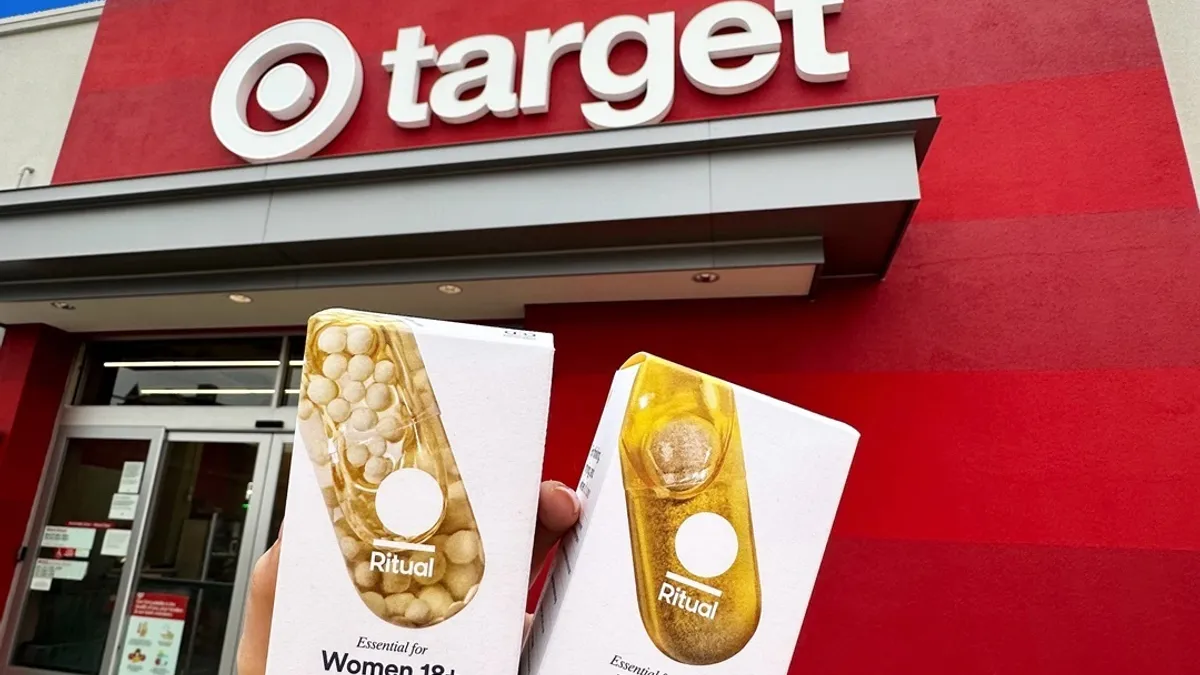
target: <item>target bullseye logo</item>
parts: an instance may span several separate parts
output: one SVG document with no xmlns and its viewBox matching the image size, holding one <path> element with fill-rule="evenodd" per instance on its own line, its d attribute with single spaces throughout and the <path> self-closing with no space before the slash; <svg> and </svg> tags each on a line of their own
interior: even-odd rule
<svg viewBox="0 0 1200 675">
<path fill-rule="evenodd" d="M 211 102 L 210 114 L 213 130 L 224 147 L 249 163 L 260 163 L 308 158 L 323 148 L 341 132 L 357 108 L 363 87 L 363 68 L 358 54 L 349 40 L 339 29 L 325 22 L 311 19 L 297 19 L 272 26 L 250 40 L 233 56 L 219 77 Z M 315 85 L 300 65 L 281 61 L 302 54 L 313 54 L 325 59 L 328 71 L 328 81 L 322 96 L 314 105 Z M 285 129 L 270 131 L 256 130 L 249 125 L 247 111 L 250 95 L 256 86 L 256 102 L 276 120 L 296 122 Z"/>
</svg>

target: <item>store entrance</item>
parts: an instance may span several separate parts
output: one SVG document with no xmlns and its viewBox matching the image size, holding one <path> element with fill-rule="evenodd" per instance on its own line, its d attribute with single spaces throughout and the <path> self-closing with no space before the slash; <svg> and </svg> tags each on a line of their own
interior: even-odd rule
<svg viewBox="0 0 1200 675">
<path fill-rule="evenodd" d="M 291 457 L 291 434 L 273 433 L 178 432 L 158 428 L 62 428 L 51 466 L 60 467 L 34 520 L 39 536 L 26 553 L 14 610 L 5 632 L 9 669 L 94 675 L 232 675 L 246 589 L 253 562 L 279 534 Z"/>
</svg>

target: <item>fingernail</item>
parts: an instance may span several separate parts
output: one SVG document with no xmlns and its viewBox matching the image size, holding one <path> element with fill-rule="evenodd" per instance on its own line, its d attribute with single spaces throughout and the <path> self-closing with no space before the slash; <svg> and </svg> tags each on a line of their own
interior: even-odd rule
<svg viewBox="0 0 1200 675">
<path fill-rule="evenodd" d="M 578 517 L 581 510 L 581 504 L 577 492 L 563 484 L 559 483 L 555 488 L 555 490 L 568 495 L 572 501 L 573 505 L 573 516 Z"/>
</svg>

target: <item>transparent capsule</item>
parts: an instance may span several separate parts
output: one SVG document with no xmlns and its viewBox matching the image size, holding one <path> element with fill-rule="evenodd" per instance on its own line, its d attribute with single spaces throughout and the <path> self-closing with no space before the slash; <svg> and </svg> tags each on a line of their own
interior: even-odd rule
<svg viewBox="0 0 1200 675">
<path fill-rule="evenodd" d="M 653 643 L 668 657 L 688 665 L 708 665 L 725 661 L 743 649 L 758 628 L 761 599 L 745 469 L 733 390 L 729 384 L 654 357 L 637 355 L 625 367 L 638 366 L 619 441 L 635 573 L 636 591 L 642 623 Z"/>
<path fill-rule="evenodd" d="M 472 599 L 484 572 L 484 554 L 474 514 L 440 418 L 433 390 L 412 331 L 397 317 L 336 309 L 320 312 L 309 320 L 301 389 L 299 429 L 318 477 L 351 585 L 371 612 L 397 625 L 419 627 L 436 625 L 454 615 Z"/>
</svg>

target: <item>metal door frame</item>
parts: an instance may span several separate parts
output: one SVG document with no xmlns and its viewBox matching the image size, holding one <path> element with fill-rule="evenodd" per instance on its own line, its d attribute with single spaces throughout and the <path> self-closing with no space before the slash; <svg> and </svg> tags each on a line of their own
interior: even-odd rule
<svg viewBox="0 0 1200 675">
<path fill-rule="evenodd" d="M 253 534 L 245 537 L 244 544 L 250 542 L 250 555 L 245 555 L 245 547 L 239 562 L 239 579 L 242 583 L 235 586 L 230 615 L 222 655 L 222 663 L 219 675 L 234 675 L 236 670 L 236 652 L 244 617 L 245 601 L 249 586 L 249 579 L 256 562 L 273 542 L 268 540 L 268 536 L 279 479 L 284 446 L 294 442 L 293 433 L 277 432 L 269 436 L 270 443 L 260 482 L 257 472 L 249 508 L 246 531 L 249 535 L 253 518 Z"/>
<path fill-rule="evenodd" d="M 149 442 L 135 514 L 130 526 L 130 540 L 125 563 L 118 582 L 117 593 L 100 667 L 100 675 L 113 675 L 116 671 L 118 654 L 117 644 L 127 625 L 135 573 L 141 566 L 147 514 L 151 512 L 157 492 L 157 480 L 167 433 L 164 427 L 114 426 L 61 426 L 57 429 L 52 449 L 48 456 L 42 484 L 39 488 L 25 541 L 26 559 L 19 562 L 14 574 L 14 584 L 6 611 L 0 653 L 3 657 L 2 671 L 16 675 L 58 675 L 60 672 L 12 665 L 17 630 L 31 592 L 29 587 L 35 565 L 30 564 L 40 547 L 41 535 L 45 527 L 56 494 L 68 443 L 75 439 L 142 440 Z"/>
<path fill-rule="evenodd" d="M 242 614 L 251 571 L 256 557 L 254 550 L 255 543 L 259 537 L 258 530 L 263 502 L 260 487 L 267 481 L 267 471 L 273 447 L 271 432 L 234 432 L 202 431 L 172 432 L 168 431 L 165 441 L 163 455 L 167 453 L 167 444 L 174 442 L 193 443 L 233 443 L 250 445 L 256 447 L 256 455 L 251 481 L 251 489 L 239 547 L 237 570 L 231 596 L 220 660 L 218 675 L 232 675 L 235 664 L 236 648 L 240 632 Z"/>
</svg>

